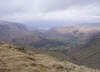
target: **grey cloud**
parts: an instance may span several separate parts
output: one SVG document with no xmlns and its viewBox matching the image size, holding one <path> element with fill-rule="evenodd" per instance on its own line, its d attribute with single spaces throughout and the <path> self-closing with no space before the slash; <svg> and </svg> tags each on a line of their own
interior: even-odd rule
<svg viewBox="0 0 100 72">
<path fill-rule="evenodd" d="M 83 12 L 84 14 L 87 13 L 86 15 L 89 14 L 93 17 L 94 16 L 100 16 L 100 9 L 99 11 L 100 5 L 100 0 L 0 0 L 0 19 L 4 19 L 8 20 L 6 19 L 10 20 L 8 19 L 13 20 L 13 19 L 16 20 L 20 21 L 23 20 L 21 21 L 27 20 L 31 20 L 36 18 L 37 19 L 38 19 L 38 15 L 42 13 L 45 13 L 43 14 L 57 11 L 60 11 L 74 9 L 79 10 L 77 9 L 81 9 L 85 12 Z M 89 10 L 85 9 L 87 10 L 84 9 L 88 7 L 89 5 L 90 7 L 90 9 Z"/>
<path fill-rule="evenodd" d="M 65 9 L 71 6 L 84 6 L 95 3 L 99 5 L 100 1 L 100 0 L 0 0 L 0 11 L 3 10 L 8 11 L 6 10 L 11 11 L 12 11 L 12 10 L 16 12 L 16 8 L 18 10 L 19 8 L 19 11 L 21 7 L 21 9 L 26 8 L 28 7 L 30 9 L 31 8 L 35 8 L 33 7 L 39 8 L 42 12 L 42 10 L 45 11 L 51 11 L 58 10 L 62 9 L 60 10 Z"/>
</svg>

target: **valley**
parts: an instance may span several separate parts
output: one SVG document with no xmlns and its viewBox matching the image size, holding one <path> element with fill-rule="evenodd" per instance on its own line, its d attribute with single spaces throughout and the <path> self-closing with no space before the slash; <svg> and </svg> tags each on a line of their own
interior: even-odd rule
<svg viewBox="0 0 100 72">
<path fill-rule="evenodd" d="M 0 24 L 0 42 L 3 43 L 10 43 L 15 45 L 16 46 L 20 47 L 24 47 L 27 49 L 25 50 L 32 50 L 33 48 L 37 50 L 41 53 L 43 54 L 47 54 L 48 56 L 52 56 L 57 58 L 62 61 L 69 61 L 76 64 L 81 65 L 83 65 L 90 68 L 99 68 L 100 70 L 100 63 L 99 65 L 100 57 L 100 48 L 99 42 L 100 38 L 100 27 L 90 26 L 80 26 L 80 25 L 64 27 L 52 28 L 48 30 L 44 31 L 40 31 L 37 29 L 33 29 L 29 30 L 28 27 L 23 24 L 11 22 L 3 21 L 1 21 Z M 28 48 L 28 47 L 32 47 L 29 49 Z"/>
</svg>

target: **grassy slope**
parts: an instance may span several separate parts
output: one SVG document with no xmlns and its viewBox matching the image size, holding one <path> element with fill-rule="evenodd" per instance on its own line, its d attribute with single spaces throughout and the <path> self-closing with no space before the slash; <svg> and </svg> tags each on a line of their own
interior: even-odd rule
<svg viewBox="0 0 100 72">
<path fill-rule="evenodd" d="M 36 53 L 30 55 L 26 53 L 24 53 L 22 52 L 17 50 L 17 49 L 12 48 L 12 46 L 8 44 L 3 44 L 5 45 L 1 45 L 0 48 L 0 70 L 2 70 L 2 72 L 92 72 L 90 71 L 95 72 L 100 72 L 99 70 L 96 70 L 96 71 L 92 69 L 84 68 L 86 67 L 76 65 L 68 62 L 61 62 L 56 59 L 52 57 L 48 56 L 38 53 L 34 52 Z"/>
</svg>

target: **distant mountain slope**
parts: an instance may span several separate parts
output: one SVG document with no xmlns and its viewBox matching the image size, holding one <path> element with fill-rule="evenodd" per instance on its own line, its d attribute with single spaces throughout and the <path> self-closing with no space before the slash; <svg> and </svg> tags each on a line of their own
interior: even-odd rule
<svg viewBox="0 0 100 72">
<path fill-rule="evenodd" d="M 26 27 L 24 25 L 17 23 L 10 22 L 4 21 L 0 21 L 0 40 L 5 41 L 5 40 L 8 41 L 9 39 L 9 41 L 15 37 L 19 37 L 17 36 L 21 35 L 26 31 L 27 31 Z"/>
<path fill-rule="evenodd" d="M 95 26 L 97 27 L 93 26 L 86 26 L 82 25 L 84 26 L 77 25 L 75 26 L 63 27 L 59 28 L 61 27 L 57 28 L 55 28 L 51 29 L 46 32 L 46 36 L 50 38 L 60 38 L 69 39 L 73 39 L 77 38 L 77 40 L 87 40 L 87 39 L 92 37 L 93 36 L 97 33 L 100 32 L 100 27 L 98 26 L 99 27 Z"/>
<path fill-rule="evenodd" d="M 28 30 L 28 29 L 25 25 L 18 23 L 11 22 L 5 21 L 0 21 L 0 41 L 11 42 L 18 44 L 28 44 L 33 43 L 39 40 L 40 40 L 40 38 L 38 34 L 37 35 L 38 31 L 37 33 L 33 31 L 33 32 Z"/>
<path fill-rule="evenodd" d="M 11 22 L 5 21 L 0 21 L 0 41 L 9 42 L 13 43 L 17 45 L 25 46 L 29 45 L 30 46 L 39 47 L 43 48 L 41 47 L 45 47 L 50 46 L 48 47 L 54 46 L 65 45 L 65 43 L 58 41 L 47 39 L 44 37 L 43 33 L 42 33 L 35 29 L 33 30 L 31 30 L 23 24 Z"/>
<path fill-rule="evenodd" d="M 30 55 L 26 53 L 24 53 L 17 48 L 14 48 L 12 45 L 8 44 L 2 44 L 4 45 L 0 45 L 0 71 L 3 72 L 100 72 L 99 70 L 91 69 L 87 68 L 83 66 L 79 66 L 71 63 L 69 62 L 61 62 L 56 59 L 52 57 L 41 54 L 34 51 L 33 50 L 33 54 Z"/>
<path fill-rule="evenodd" d="M 44 33 L 45 37 L 48 39 L 55 40 L 63 42 L 65 42 L 67 45 L 68 46 L 72 48 L 72 47 L 76 47 L 76 45 L 81 45 L 79 44 L 86 45 L 84 44 L 88 43 L 88 41 L 89 41 L 95 36 L 99 33 L 100 33 L 100 26 L 96 27 L 98 26 L 86 26 L 82 25 L 84 26 L 76 25 L 77 26 L 73 25 L 75 26 L 63 27 L 55 28 L 51 29 Z"/>
<path fill-rule="evenodd" d="M 69 56 L 73 62 L 80 64 L 83 64 L 87 66 L 96 68 L 100 68 L 100 34 L 97 35 L 85 45 L 81 46 L 82 47 L 77 47 L 74 49 L 70 50 Z"/>
</svg>

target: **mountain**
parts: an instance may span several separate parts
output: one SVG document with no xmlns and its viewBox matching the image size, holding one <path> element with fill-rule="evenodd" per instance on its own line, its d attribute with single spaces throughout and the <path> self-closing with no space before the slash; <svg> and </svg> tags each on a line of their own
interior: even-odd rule
<svg viewBox="0 0 100 72">
<path fill-rule="evenodd" d="M 71 63 L 67 61 L 63 62 L 60 61 L 55 58 L 45 55 L 35 51 L 35 50 L 28 51 L 28 54 L 26 51 L 25 52 L 23 48 L 17 48 L 14 46 L 8 43 L 3 43 L 5 44 L 1 44 L 0 47 L 0 71 L 3 72 L 100 72 L 100 70 L 87 68 L 83 66 L 79 66 L 75 64 Z"/>
<path fill-rule="evenodd" d="M 61 27 L 57 28 L 53 28 L 49 30 L 45 33 L 47 37 L 47 38 L 56 39 L 60 39 L 61 38 L 65 40 L 74 39 L 74 40 L 77 39 L 77 41 L 81 41 L 82 40 L 83 41 L 88 40 L 93 36 L 94 36 L 98 33 L 100 32 L 100 26 L 96 27 L 98 26 L 94 27 L 96 26 L 86 26 L 82 25 L 84 26 L 76 25 L 75 26 Z"/>
<path fill-rule="evenodd" d="M 26 44 L 30 44 L 35 42 L 39 40 L 40 40 L 40 38 L 38 34 L 37 33 L 39 32 L 36 32 L 28 30 L 28 28 L 23 24 L 11 22 L 5 21 L 0 21 L 0 41 L 11 42 L 15 43 L 16 44 L 23 44 L 21 45 Z"/>
<path fill-rule="evenodd" d="M 15 37 L 23 34 L 23 32 L 27 31 L 26 27 L 24 25 L 17 23 L 10 22 L 4 21 L 0 21 L 0 40 L 4 41 L 11 40 L 11 37 L 13 39 Z"/>
<path fill-rule="evenodd" d="M 85 65 L 89 67 L 98 68 L 100 69 L 100 61 L 99 63 L 100 59 L 100 34 L 97 35 L 91 40 L 86 44 L 81 46 L 82 47 L 79 46 L 75 48 L 70 50 L 69 55 L 70 59 L 71 57 L 72 62 L 79 64 Z"/>
<path fill-rule="evenodd" d="M 61 27 L 57 28 L 53 28 L 43 33 L 45 38 L 51 40 L 55 41 L 59 41 L 63 43 L 63 44 L 59 46 L 49 47 L 50 52 L 51 50 L 54 51 L 59 52 L 65 54 L 67 54 L 68 49 L 70 48 L 74 48 L 78 46 L 82 46 L 86 44 L 91 40 L 98 34 L 100 33 L 100 27 L 98 26 L 99 27 L 95 26 L 97 27 L 93 26 L 86 26 L 82 25 L 84 26 L 76 25 L 75 26 Z M 47 50 L 48 50 L 48 46 L 47 48 L 44 49 Z"/>
<path fill-rule="evenodd" d="M 45 31 L 41 31 L 34 28 L 30 29 L 30 27 L 28 27 L 23 24 L 11 22 L 5 21 L 0 21 L 0 41 L 10 42 L 20 45 L 29 45 L 37 47 L 41 47 L 40 46 L 43 48 L 46 47 L 44 48 L 48 47 L 46 48 L 61 46 L 61 47 L 64 46 L 70 46 L 72 47 L 76 45 L 77 44 L 82 44 L 86 43 L 94 36 L 98 33 L 100 32 L 100 27 L 83 26 L 83 27 L 78 25 L 74 26 L 63 27 L 55 28 L 50 29 Z"/>
<path fill-rule="evenodd" d="M 45 38 L 43 33 L 40 31 L 36 29 L 31 30 L 33 29 L 29 29 L 29 27 L 27 26 L 24 25 L 26 24 L 22 24 L 13 22 L 4 21 L 0 21 L 0 43 L 1 41 L 6 42 L 10 42 L 16 45 L 27 46 L 31 46 L 36 48 L 40 48 L 41 46 L 41 48 L 46 47 L 51 47 L 56 46 L 65 45 L 65 43 L 58 41 L 47 39 Z"/>
</svg>

